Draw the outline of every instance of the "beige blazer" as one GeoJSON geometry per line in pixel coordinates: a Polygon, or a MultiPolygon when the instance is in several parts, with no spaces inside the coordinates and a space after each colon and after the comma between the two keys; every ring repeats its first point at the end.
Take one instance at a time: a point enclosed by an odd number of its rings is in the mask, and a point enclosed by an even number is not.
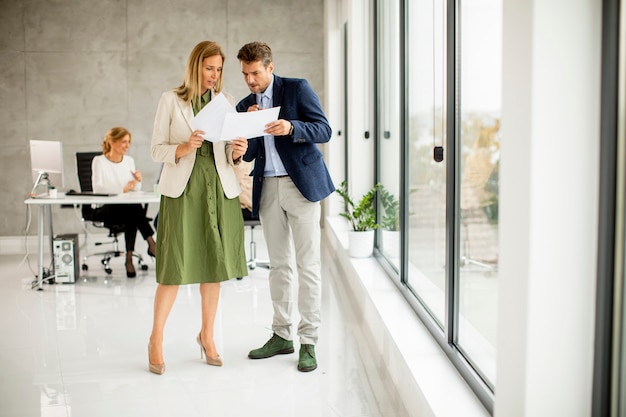
{"type": "MultiPolygon", "coordinates": [[[[151,143],[151,156],[154,161],[163,163],[163,167],[159,181],[158,188],[159,193],[169,197],[176,198],[180,196],[184,190],[189,179],[195,161],[196,153],[192,152],[176,161],[175,155],[177,146],[188,141],[192,131],[191,121],[194,117],[191,104],[182,101],[173,90],[163,93],[159,101],[155,118],[151,143]]],[[[237,197],[241,191],[237,177],[233,168],[232,149],[230,142],[222,142],[213,143],[214,157],[217,171],[226,197],[230,199],[237,197]]],[[[230,95],[223,93],[232,104],[234,100],[230,95]]]]}
{"type": "Polygon", "coordinates": [[[252,178],[250,175],[252,168],[253,164],[245,161],[241,161],[234,169],[239,181],[242,190],[239,196],[241,208],[245,208],[252,211],[252,178]]]}

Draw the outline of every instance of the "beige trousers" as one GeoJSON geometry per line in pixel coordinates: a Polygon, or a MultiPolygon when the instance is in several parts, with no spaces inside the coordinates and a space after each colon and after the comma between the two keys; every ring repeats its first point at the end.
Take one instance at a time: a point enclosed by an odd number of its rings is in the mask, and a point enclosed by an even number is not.
{"type": "Polygon", "coordinates": [[[270,260],[269,286],[274,312],[272,328],[275,333],[286,340],[293,340],[292,329],[292,314],[294,299],[294,265],[297,271],[298,280],[297,297],[297,306],[300,317],[297,333],[301,344],[316,344],[318,339],[318,329],[321,321],[320,314],[322,289],[321,278],[320,239],[321,233],[320,226],[321,206],[320,202],[311,202],[304,198],[289,177],[272,178],[265,178],[259,208],[259,214],[270,260]]]}

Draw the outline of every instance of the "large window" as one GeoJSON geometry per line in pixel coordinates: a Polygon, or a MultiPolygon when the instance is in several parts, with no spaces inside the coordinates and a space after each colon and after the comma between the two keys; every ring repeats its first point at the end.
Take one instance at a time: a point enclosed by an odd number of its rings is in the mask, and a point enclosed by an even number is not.
{"type": "Polygon", "coordinates": [[[379,163],[377,176],[380,184],[378,207],[380,227],[378,231],[378,246],[396,270],[399,270],[400,240],[399,222],[400,170],[401,165],[400,154],[401,133],[400,126],[400,81],[397,75],[400,67],[400,58],[399,33],[398,28],[400,16],[398,2],[379,2],[377,11],[379,26],[377,41],[378,61],[377,82],[376,80],[378,98],[376,107],[377,121],[377,146],[379,163]]]}
{"type": "Polygon", "coordinates": [[[491,409],[495,382],[497,310],[499,161],[501,96],[501,30],[502,0],[449,1],[443,0],[413,0],[409,1],[378,1],[376,7],[377,87],[377,180],[383,186],[379,195],[379,215],[378,254],[391,266],[399,285],[487,407],[491,409]],[[391,227],[389,207],[396,207],[402,216],[396,227],[391,227]],[[388,231],[400,229],[393,237],[388,231]]]}
{"type": "Polygon", "coordinates": [[[407,37],[407,119],[406,142],[410,163],[407,167],[407,176],[408,264],[406,282],[443,330],[446,317],[445,309],[446,303],[446,203],[447,188],[446,179],[447,158],[437,161],[434,157],[434,148],[445,149],[446,132],[445,95],[446,68],[445,49],[445,2],[440,0],[422,0],[409,3],[407,37]]]}
{"type": "Polygon", "coordinates": [[[491,385],[495,383],[495,361],[497,301],[498,223],[498,182],[501,100],[501,31],[502,0],[474,0],[461,2],[461,6],[458,10],[458,30],[457,42],[460,52],[455,66],[459,77],[457,108],[459,109],[456,130],[458,135],[457,150],[459,157],[459,190],[458,213],[460,254],[459,281],[459,298],[458,345],[491,385]]]}

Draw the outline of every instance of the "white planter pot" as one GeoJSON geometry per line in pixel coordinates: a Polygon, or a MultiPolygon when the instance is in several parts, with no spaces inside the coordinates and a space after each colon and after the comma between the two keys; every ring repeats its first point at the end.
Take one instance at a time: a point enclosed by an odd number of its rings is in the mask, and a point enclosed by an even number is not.
{"type": "Polygon", "coordinates": [[[355,231],[351,230],[349,233],[349,255],[354,258],[366,258],[371,256],[373,252],[374,242],[374,230],[362,231],[355,231]]]}

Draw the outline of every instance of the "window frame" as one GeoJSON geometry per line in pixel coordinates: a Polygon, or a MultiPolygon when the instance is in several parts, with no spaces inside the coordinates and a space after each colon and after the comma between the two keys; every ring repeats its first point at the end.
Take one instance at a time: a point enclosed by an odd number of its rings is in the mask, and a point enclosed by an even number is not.
{"type": "MultiPolygon", "coordinates": [[[[418,294],[407,285],[407,280],[409,267],[408,217],[409,209],[407,169],[409,165],[408,138],[408,96],[409,82],[407,76],[409,72],[409,45],[407,41],[408,17],[408,0],[397,0],[399,4],[399,68],[400,90],[398,96],[401,111],[399,128],[401,156],[399,167],[400,181],[400,266],[399,270],[385,257],[377,242],[374,254],[406,300],[489,413],[493,414],[495,387],[485,380],[457,345],[459,317],[459,285],[460,249],[459,239],[460,231],[460,211],[457,204],[460,196],[460,152],[457,141],[460,136],[459,114],[460,110],[457,91],[459,84],[458,48],[459,24],[457,13],[460,8],[460,0],[444,0],[446,11],[446,50],[445,77],[446,99],[445,110],[446,116],[444,157],[447,161],[446,174],[446,258],[445,323],[443,330],[429,311],[429,307],[422,302],[418,294]]],[[[378,50],[381,33],[379,7],[384,0],[375,0],[373,4],[374,52],[374,86],[377,95],[380,73],[380,55],[378,50]]],[[[381,179],[380,142],[379,100],[378,96],[373,105],[375,117],[373,121],[375,145],[375,183],[381,179]]]]}

